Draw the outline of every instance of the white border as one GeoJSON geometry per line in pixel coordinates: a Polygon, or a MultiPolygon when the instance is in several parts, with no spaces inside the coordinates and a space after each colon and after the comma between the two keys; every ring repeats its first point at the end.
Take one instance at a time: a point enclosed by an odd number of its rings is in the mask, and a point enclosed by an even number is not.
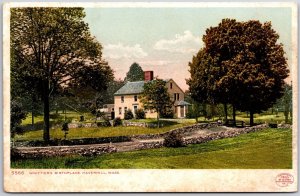
{"type": "MultiPolygon", "coordinates": [[[[178,192],[270,192],[288,192],[297,190],[298,177],[297,168],[297,152],[298,146],[297,135],[298,119],[297,102],[298,94],[297,90],[298,79],[297,75],[298,71],[297,62],[298,58],[297,33],[297,3],[265,2],[250,3],[222,2],[202,2],[198,3],[168,2],[165,3],[161,2],[137,2],[131,3],[127,2],[77,3],[46,3],[22,2],[20,3],[4,3],[4,17],[3,36],[4,40],[3,47],[4,62],[3,71],[3,78],[4,82],[3,89],[4,100],[3,109],[4,119],[3,123],[4,127],[4,191],[22,192],[68,192],[72,191],[79,192],[96,192],[94,191],[108,192],[112,191],[119,192],[178,192]],[[10,136],[9,138],[10,94],[9,82],[10,80],[10,65],[9,42],[9,8],[14,7],[30,7],[28,6],[69,7],[112,7],[116,8],[127,7],[143,7],[147,8],[170,7],[272,7],[292,7],[292,41],[293,45],[292,60],[293,102],[294,111],[293,112],[293,169],[281,170],[283,169],[261,169],[257,170],[245,169],[191,169],[169,170],[165,169],[159,170],[146,170],[118,169],[121,175],[79,176],[36,175],[12,176],[10,172],[9,147],[10,136]],[[295,182],[291,186],[285,187],[276,186],[275,179],[279,173],[291,173],[294,177],[295,182]]],[[[32,171],[85,171],[80,169],[74,170],[70,169],[66,170],[51,170],[47,169],[37,170],[22,170],[27,172],[32,171]]],[[[115,170],[101,170],[102,171],[117,171],[115,170]]],[[[100,171],[98,170],[88,170],[91,171],[100,171]]]]}

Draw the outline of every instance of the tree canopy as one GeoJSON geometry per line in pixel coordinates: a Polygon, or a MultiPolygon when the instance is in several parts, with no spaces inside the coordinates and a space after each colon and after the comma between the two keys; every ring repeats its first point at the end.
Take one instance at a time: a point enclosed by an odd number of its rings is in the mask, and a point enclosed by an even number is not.
{"type": "Polygon", "coordinates": [[[20,126],[21,122],[26,118],[26,111],[24,111],[22,105],[19,103],[13,100],[11,102],[11,114],[10,127],[11,137],[14,138],[15,134],[24,132],[20,126]]]}
{"type": "Polygon", "coordinates": [[[107,82],[113,78],[113,73],[109,66],[103,62],[101,58],[102,52],[102,45],[90,34],[88,24],[83,21],[85,14],[83,8],[37,8],[15,8],[11,9],[11,52],[13,60],[11,66],[13,71],[11,75],[15,75],[16,83],[23,83],[30,86],[30,82],[35,81],[36,86],[34,86],[36,94],[40,96],[44,104],[44,141],[50,140],[49,133],[49,97],[58,94],[72,86],[89,86],[98,91],[102,90],[107,88],[107,82]]]}
{"type": "Polygon", "coordinates": [[[289,71],[283,49],[283,45],[278,42],[279,35],[273,30],[270,21],[262,24],[258,21],[252,20],[245,22],[239,22],[233,19],[223,19],[221,23],[217,26],[208,28],[203,38],[203,42],[205,43],[205,47],[200,50],[197,56],[193,57],[193,61],[189,64],[191,74],[191,78],[188,82],[193,98],[203,99],[218,103],[228,103],[238,110],[250,112],[250,124],[253,125],[253,114],[258,113],[271,107],[283,93],[284,80],[288,75],[289,71]],[[212,59],[210,62],[206,59],[212,59]],[[208,79],[209,76],[212,80],[208,79]]]}
{"type": "Polygon", "coordinates": [[[147,110],[153,110],[158,113],[157,114],[157,119],[158,125],[159,127],[159,119],[161,114],[165,111],[172,107],[172,102],[170,97],[166,86],[166,82],[163,80],[159,79],[155,78],[157,79],[148,82],[144,84],[144,89],[141,96],[141,101],[143,105],[143,107],[147,110]]]}
{"type": "Polygon", "coordinates": [[[138,63],[134,62],[130,67],[130,68],[126,75],[125,81],[131,81],[129,82],[139,81],[143,81],[144,79],[144,72],[140,65],[138,63]]]}

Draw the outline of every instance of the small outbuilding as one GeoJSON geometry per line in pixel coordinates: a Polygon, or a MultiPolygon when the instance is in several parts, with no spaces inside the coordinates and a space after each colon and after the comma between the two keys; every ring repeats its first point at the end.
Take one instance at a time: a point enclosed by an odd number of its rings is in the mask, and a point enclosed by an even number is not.
{"type": "Polygon", "coordinates": [[[178,119],[179,118],[185,118],[187,113],[188,113],[188,108],[191,104],[183,100],[182,100],[178,102],[176,106],[176,111],[178,119]]]}

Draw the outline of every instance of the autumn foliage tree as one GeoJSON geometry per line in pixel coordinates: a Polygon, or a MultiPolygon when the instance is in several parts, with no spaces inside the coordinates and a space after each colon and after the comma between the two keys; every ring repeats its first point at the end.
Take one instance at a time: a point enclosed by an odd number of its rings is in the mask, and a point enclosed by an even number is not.
{"type": "Polygon", "coordinates": [[[11,73],[17,75],[19,79],[17,82],[22,83],[34,80],[37,85],[35,93],[39,95],[43,103],[44,119],[44,133],[43,137],[46,142],[50,139],[49,129],[50,97],[73,85],[85,86],[89,86],[96,90],[106,89],[108,80],[112,75],[112,71],[109,66],[103,64],[101,57],[102,46],[89,32],[88,24],[83,21],[85,14],[83,8],[50,8],[36,7],[34,8],[15,8],[11,9],[10,29],[11,31],[11,53],[14,60],[11,65],[12,69],[17,71],[11,73]]]}
{"type": "Polygon", "coordinates": [[[284,84],[284,80],[289,74],[286,58],[285,58],[282,44],[278,43],[279,35],[273,30],[270,21],[262,24],[258,21],[251,20],[246,22],[239,22],[233,19],[223,19],[221,23],[217,26],[208,28],[203,38],[204,46],[190,64],[191,77],[189,85],[193,97],[201,96],[203,92],[209,92],[210,99],[217,103],[227,103],[233,105],[233,112],[236,109],[243,111],[248,111],[250,114],[250,125],[254,125],[253,115],[269,108],[282,96],[284,84]],[[196,76],[206,74],[213,78],[213,86],[210,86],[211,81],[204,77],[199,79],[202,82],[197,81],[196,76]],[[206,61],[203,55],[213,59],[213,63],[206,61]],[[197,68],[202,65],[203,69],[197,68]]]}

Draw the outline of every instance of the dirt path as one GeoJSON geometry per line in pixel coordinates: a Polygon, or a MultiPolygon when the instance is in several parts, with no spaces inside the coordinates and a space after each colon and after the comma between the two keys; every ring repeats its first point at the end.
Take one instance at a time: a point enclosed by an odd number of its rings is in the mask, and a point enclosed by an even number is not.
{"type": "MultiPolygon", "coordinates": [[[[17,150],[19,150],[23,153],[28,154],[40,153],[56,155],[61,153],[66,154],[76,154],[76,152],[83,152],[84,150],[88,150],[92,153],[99,151],[100,154],[104,153],[115,152],[124,152],[145,149],[154,148],[158,148],[163,147],[163,143],[164,137],[152,139],[133,139],[132,141],[126,142],[113,143],[97,144],[80,145],[66,146],[58,146],[36,147],[18,147],[17,150]]],[[[196,138],[209,135],[210,134],[230,129],[231,128],[219,127],[204,129],[196,129],[195,131],[183,134],[183,138],[186,139],[196,138]]]]}

